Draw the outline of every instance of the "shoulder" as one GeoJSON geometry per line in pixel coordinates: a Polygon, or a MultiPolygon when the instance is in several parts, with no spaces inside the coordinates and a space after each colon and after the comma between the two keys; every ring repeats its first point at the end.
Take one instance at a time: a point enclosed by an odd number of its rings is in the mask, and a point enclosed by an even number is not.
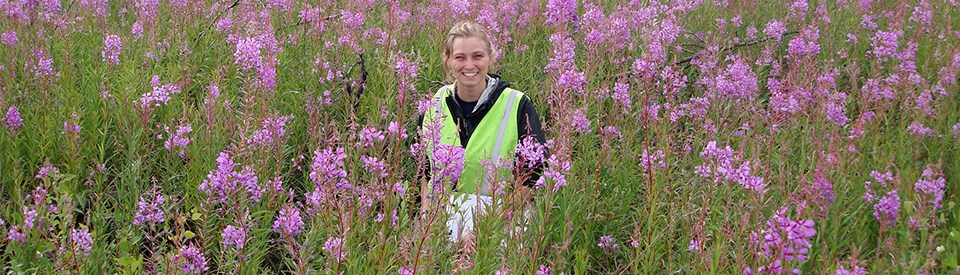
{"type": "Polygon", "coordinates": [[[442,86],[436,91],[436,92],[434,96],[435,100],[446,96],[453,92],[454,88],[454,84],[450,84],[442,86]]]}

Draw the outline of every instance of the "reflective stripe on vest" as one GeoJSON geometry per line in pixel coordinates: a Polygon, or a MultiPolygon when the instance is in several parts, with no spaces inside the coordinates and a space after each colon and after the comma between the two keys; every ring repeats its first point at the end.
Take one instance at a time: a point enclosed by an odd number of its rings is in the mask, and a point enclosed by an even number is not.
{"type": "MultiPolygon", "coordinates": [[[[476,193],[478,183],[480,187],[479,194],[484,195],[491,195],[491,179],[504,180],[509,179],[513,161],[514,152],[519,140],[517,131],[518,101],[523,97],[523,93],[513,89],[507,88],[501,94],[495,103],[476,127],[469,141],[464,153],[464,168],[457,183],[456,191],[463,193],[476,193]],[[498,172],[493,174],[488,174],[485,164],[496,165],[489,170],[498,172]]],[[[444,103],[452,88],[451,84],[440,89],[435,95],[436,104],[425,113],[423,127],[431,124],[434,119],[443,119],[440,137],[440,144],[459,145],[459,129],[454,122],[449,109],[444,103]]],[[[432,152],[430,142],[426,140],[424,148],[432,162],[432,152]]]]}

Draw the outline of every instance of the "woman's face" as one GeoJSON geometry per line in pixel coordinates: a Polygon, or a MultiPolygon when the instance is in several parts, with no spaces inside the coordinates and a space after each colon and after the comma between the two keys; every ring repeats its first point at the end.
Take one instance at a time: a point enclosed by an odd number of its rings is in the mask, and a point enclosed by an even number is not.
{"type": "Polygon", "coordinates": [[[449,71],[457,81],[458,85],[465,88],[478,88],[478,86],[483,86],[481,89],[485,88],[487,75],[492,58],[485,47],[482,39],[475,37],[469,37],[465,38],[457,38],[453,41],[450,55],[446,61],[446,65],[449,71]]]}

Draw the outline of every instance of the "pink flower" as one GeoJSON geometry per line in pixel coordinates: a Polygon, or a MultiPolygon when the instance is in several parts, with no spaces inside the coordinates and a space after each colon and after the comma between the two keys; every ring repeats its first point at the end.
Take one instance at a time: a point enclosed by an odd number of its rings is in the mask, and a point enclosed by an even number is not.
{"type": "Polygon", "coordinates": [[[613,239],[610,235],[606,235],[601,237],[599,242],[597,244],[598,247],[607,250],[615,250],[619,248],[619,245],[614,243],[613,239]]]}
{"type": "Polygon", "coordinates": [[[181,248],[180,254],[174,255],[174,261],[180,263],[182,271],[186,273],[202,273],[208,270],[207,262],[201,250],[193,245],[188,245],[188,246],[181,248]]]}
{"type": "Polygon", "coordinates": [[[74,245],[74,253],[81,253],[85,256],[88,256],[90,251],[92,248],[93,240],[89,232],[85,229],[81,228],[82,229],[72,229],[70,235],[72,241],[74,245]]]}
{"type": "Polygon", "coordinates": [[[572,123],[574,128],[577,132],[584,133],[588,133],[592,130],[590,128],[591,124],[590,120],[587,118],[582,109],[576,109],[572,115],[572,123]]]}
{"type": "Polygon", "coordinates": [[[7,31],[0,35],[0,41],[3,45],[12,46],[16,45],[18,42],[18,37],[16,32],[14,31],[7,31]]]}
{"type": "Polygon", "coordinates": [[[338,262],[342,262],[345,258],[347,256],[347,252],[344,251],[344,239],[340,238],[333,237],[329,237],[327,241],[324,243],[323,250],[328,253],[329,257],[335,258],[338,262]]]}
{"type": "Polygon", "coordinates": [[[121,52],[122,48],[121,42],[119,36],[115,35],[108,35],[104,41],[104,47],[101,52],[102,60],[105,62],[115,65],[119,65],[119,56],[121,52]]]}
{"type": "Polygon", "coordinates": [[[285,237],[292,237],[298,235],[304,224],[304,223],[300,215],[300,210],[296,206],[290,205],[285,205],[281,210],[272,227],[273,231],[280,233],[285,237]]]}
{"type": "Polygon", "coordinates": [[[241,227],[235,227],[232,225],[227,225],[222,233],[223,243],[224,247],[232,247],[238,250],[242,250],[246,243],[246,239],[247,233],[245,228],[241,227]]]}
{"type": "Polygon", "coordinates": [[[576,0],[548,0],[546,7],[548,9],[545,13],[546,19],[545,24],[558,28],[572,22],[576,22],[578,19],[577,10],[578,6],[576,0]]]}
{"type": "Polygon", "coordinates": [[[23,121],[21,117],[20,118],[20,113],[18,109],[14,106],[10,106],[6,113],[5,120],[6,128],[11,131],[16,132],[23,127],[23,121]]]}
{"type": "Polygon", "coordinates": [[[873,206],[874,210],[874,215],[881,224],[887,226],[894,226],[897,222],[901,205],[900,202],[900,197],[896,189],[893,189],[884,196],[873,206]]]}

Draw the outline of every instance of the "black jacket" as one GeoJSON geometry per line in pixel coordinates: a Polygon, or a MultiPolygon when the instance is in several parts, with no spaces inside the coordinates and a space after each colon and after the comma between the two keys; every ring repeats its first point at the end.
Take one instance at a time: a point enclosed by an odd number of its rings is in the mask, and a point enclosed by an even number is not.
{"type": "MultiPolygon", "coordinates": [[[[443,100],[450,110],[455,124],[459,125],[459,132],[461,145],[466,148],[472,134],[481,121],[496,102],[505,89],[509,87],[509,83],[493,73],[489,76],[498,80],[487,101],[479,105],[474,112],[468,115],[464,116],[459,105],[452,92],[443,100]]],[[[537,111],[532,101],[528,96],[524,95],[519,103],[518,116],[518,134],[521,140],[528,136],[532,136],[541,144],[545,144],[546,140],[537,111]]],[[[534,167],[530,177],[523,182],[523,186],[533,187],[540,177],[543,167],[542,163],[534,167]]],[[[423,119],[423,115],[419,115],[417,126],[418,131],[422,127],[423,119]]]]}

